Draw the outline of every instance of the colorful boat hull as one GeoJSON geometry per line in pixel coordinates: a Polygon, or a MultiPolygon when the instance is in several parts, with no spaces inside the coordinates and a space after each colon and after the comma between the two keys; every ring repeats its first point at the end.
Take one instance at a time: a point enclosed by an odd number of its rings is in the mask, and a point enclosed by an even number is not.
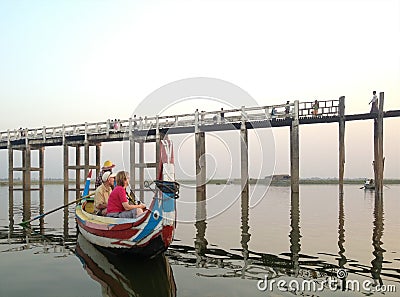
{"type": "Polygon", "coordinates": [[[102,217],[89,212],[88,209],[92,209],[93,201],[86,201],[76,207],[76,219],[79,231],[88,241],[98,246],[119,252],[127,252],[144,256],[151,257],[166,250],[173,240],[175,228],[175,221],[176,217],[175,208],[176,202],[175,197],[171,197],[173,193],[164,193],[158,190],[159,196],[154,197],[149,209],[137,218],[133,219],[123,218],[102,217]]]}
{"type": "MultiPolygon", "coordinates": [[[[176,222],[176,199],[178,198],[179,184],[174,181],[168,180],[156,180],[157,187],[151,203],[147,210],[142,214],[136,218],[118,218],[99,216],[93,213],[93,200],[85,200],[80,204],[77,205],[75,213],[76,220],[79,231],[88,241],[97,246],[107,249],[116,253],[128,253],[148,257],[152,257],[166,250],[173,240],[176,222]]],[[[168,140],[164,140],[161,145],[160,163],[162,161],[161,172],[168,168],[168,177],[174,179],[173,156],[172,143],[168,140]]],[[[164,178],[164,173],[158,177],[164,178]]]]}

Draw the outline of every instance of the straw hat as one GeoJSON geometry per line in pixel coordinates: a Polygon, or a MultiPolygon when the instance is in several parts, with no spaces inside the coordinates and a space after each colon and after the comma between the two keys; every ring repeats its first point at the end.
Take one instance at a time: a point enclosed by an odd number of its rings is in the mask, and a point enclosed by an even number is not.
{"type": "Polygon", "coordinates": [[[105,161],[103,166],[102,169],[103,170],[111,169],[115,167],[115,163],[114,165],[111,161],[107,160],[108,161],[105,161]]]}

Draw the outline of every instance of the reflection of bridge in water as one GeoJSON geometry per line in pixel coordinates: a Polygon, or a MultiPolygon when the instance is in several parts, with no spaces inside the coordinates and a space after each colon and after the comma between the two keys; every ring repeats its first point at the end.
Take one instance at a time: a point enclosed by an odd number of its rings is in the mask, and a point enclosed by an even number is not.
{"type": "MultiPolygon", "coordinates": [[[[301,253],[300,210],[299,197],[298,193],[291,193],[290,223],[290,231],[288,235],[289,251],[278,254],[271,254],[264,251],[254,251],[249,249],[249,243],[251,239],[249,220],[249,200],[241,198],[241,249],[234,249],[226,250],[209,246],[206,238],[207,218],[206,200],[198,200],[196,206],[196,231],[194,245],[185,245],[173,244],[166,253],[171,265],[183,265],[187,267],[200,268],[196,274],[200,277],[229,277],[253,280],[260,280],[266,276],[270,279],[290,277],[320,282],[329,276],[336,277],[336,273],[340,268],[345,269],[349,274],[347,279],[354,279],[355,275],[370,279],[376,285],[383,285],[386,281],[400,282],[400,270],[384,267],[385,262],[384,257],[386,251],[382,248],[384,227],[383,198],[378,195],[374,199],[372,241],[373,248],[371,265],[363,265],[356,260],[346,258],[345,237],[345,218],[344,199],[343,195],[339,195],[338,220],[338,254],[319,253],[320,256],[331,257],[331,261],[322,259],[317,255],[307,255],[301,253]]],[[[40,253],[68,256],[74,254],[77,240],[76,229],[70,227],[72,209],[66,208],[64,215],[64,231],[59,235],[55,229],[45,228],[44,220],[31,228],[14,227],[14,207],[9,207],[9,228],[0,230],[0,244],[11,245],[3,252],[13,252],[33,248],[42,248],[40,253]]],[[[17,210],[25,219],[31,216],[31,204],[25,204],[22,209],[17,210]]],[[[346,290],[346,278],[343,278],[339,284],[342,290],[346,290]]],[[[94,258],[89,256],[85,261],[92,259],[94,269],[99,265],[94,258]]],[[[128,273],[122,269],[118,270],[124,275],[128,273]]],[[[38,207],[34,204],[34,208],[42,209],[43,205],[38,207]]],[[[109,260],[110,265],[118,265],[109,260]]],[[[92,245],[91,249],[95,249],[92,245]]],[[[118,287],[118,283],[114,284],[118,287]]]]}
{"type": "Polygon", "coordinates": [[[384,285],[383,277],[390,281],[400,282],[400,270],[383,267],[385,251],[382,247],[383,223],[383,198],[379,194],[375,198],[374,217],[372,235],[373,254],[374,258],[371,262],[371,266],[361,265],[357,260],[345,258],[345,233],[344,198],[342,193],[339,197],[338,230],[338,254],[318,253],[322,256],[332,257],[332,261],[322,260],[317,256],[301,254],[301,243],[299,197],[298,193],[291,193],[290,224],[291,229],[289,234],[290,252],[284,252],[277,255],[256,251],[249,250],[248,246],[251,236],[249,232],[249,212],[248,200],[242,199],[241,204],[242,220],[241,229],[241,249],[230,249],[229,251],[212,247],[208,247],[208,243],[205,237],[207,223],[205,219],[201,219],[206,217],[206,202],[197,203],[196,215],[199,219],[195,224],[197,230],[194,246],[181,245],[177,244],[172,245],[167,252],[168,257],[172,260],[174,264],[207,269],[196,274],[201,277],[225,277],[242,278],[254,280],[262,280],[266,275],[269,280],[284,277],[291,277],[321,282],[329,276],[338,279],[338,289],[346,290],[346,279],[353,279],[356,274],[371,280],[374,285],[384,285]],[[346,277],[341,279],[336,278],[338,269],[344,269],[350,274],[346,277]]]}

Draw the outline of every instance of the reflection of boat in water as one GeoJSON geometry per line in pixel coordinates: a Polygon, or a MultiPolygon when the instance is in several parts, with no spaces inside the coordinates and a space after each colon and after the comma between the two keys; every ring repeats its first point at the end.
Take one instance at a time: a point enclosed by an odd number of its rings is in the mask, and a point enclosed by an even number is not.
{"type": "Polygon", "coordinates": [[[101,284],[103,296],[117,297],[134,296],[176,296],[176,287],[172,269],[167,259],[164,254],[159,254],[156,258],[146,260],[134,258],[128,255],[123,256],[102,252],[88,241],[79,233],[77,242],[76,251],[77,256],[82,262],[85,269],[90,277],[101,284]]]}

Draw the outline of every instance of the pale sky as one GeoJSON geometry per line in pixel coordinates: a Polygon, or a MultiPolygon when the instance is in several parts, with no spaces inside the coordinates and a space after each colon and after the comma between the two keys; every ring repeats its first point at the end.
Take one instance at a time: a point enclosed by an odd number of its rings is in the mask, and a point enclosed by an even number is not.
{"type": "MultiPolygon", "coordinates": [[[[220,79],[233,83],[247,92],[261,105],[279,104],[291,100],[305,101],[335,99],[346,95],[346,114],[369,112],[372,90],[385,91],[385,110],[400,109],[400,0],[365,1],[357,0],[340,1],[126,1],[21,1],[1,0],[0,5],[0,96],[2,111],[0,131],[22,127],[30,128],[102,121],[111,118],[128,119],[143,99],[155,90],[174,81],[194,77],[208,77],[220,79]]],[[[337,124],[305,126],[300,127],[300,177],[337,177],[337,124]]],[[[356,123],[348,123],[346,127],[346,177],[361,177],[372,176],[372,121],[356,123]]],[[[385,177],[400,178],[400,144],[398,130],[400,119],[385,120],[385,177]]],[[[274,130],[276,160],[275,173],[289,173],[288,128],[274,130]]],[[[46,149],[46,177],[62,177],[62,152],[56,148],[46,149]]],[[[103,145],[103,159],[112,159],[122,164],[121,145],[103,145]]],[[[258,176],[259,153],[251,151],[250,175],[258,176]]],[[[0,178],[7,177],[7,151],[0,151],[0,178]]],[[[223,153],[215,155],[218,170],[217,177],[228,174],[224,166],[219,166],[223,153]]],[[[183,105],[182,112],[193,112],[195,108],[206,109],[202,106],[183,105]]],[[[187,156],[190,164],[194,156],[187,156]]],[[[232,154],[238,160],[240,155],[232,154]]]]}

